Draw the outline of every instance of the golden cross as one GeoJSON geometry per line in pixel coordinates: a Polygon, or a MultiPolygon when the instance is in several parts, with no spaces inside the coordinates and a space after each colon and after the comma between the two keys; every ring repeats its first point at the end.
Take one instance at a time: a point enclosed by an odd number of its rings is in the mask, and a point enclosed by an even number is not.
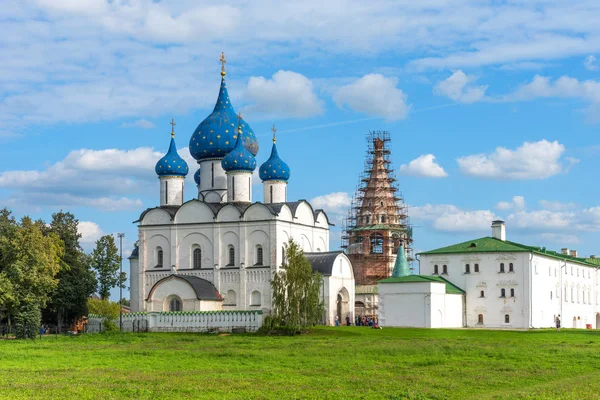
{"type": "Polygon", "coordinates": [[[274,124],[273,125],[271,129],[273,133],[273,143],[276,143],[276,132],[277,130],[274,124]]]}
{"type": "Polygon", "coordinates": [[[177,124],[174,122],[174,118],[171,119],[173,120],[169,123],[172,125],[172,129],[171,136],[174,137],[175,135],[174,130],[174,126],[177,124]]]}
{"type": "Polygon", "coordinates": [[[219,58],[219,60],[222,64],[221,75],[225,76],[225,66],[226,62],[227,62],[223,51],[221,55],[219,58]]]}

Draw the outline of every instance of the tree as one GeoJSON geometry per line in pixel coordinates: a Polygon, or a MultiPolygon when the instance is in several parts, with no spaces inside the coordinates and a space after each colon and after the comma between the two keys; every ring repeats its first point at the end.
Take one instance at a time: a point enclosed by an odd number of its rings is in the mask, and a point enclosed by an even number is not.
{"type": "Polygon", "coordinates": [[[52,215],[52,221],[49,226],[43,225],[46,233],[55,233],[64,243],[64,253],[62,259],[61,269],[57,277],[59,281],[58,286],[51,296],[51,299],[43,314],[46,320],[56,320],[59,326],[66,320],[71,321],[88,313],[87,306],[87,299],[95,292],[97,283],[94,271],[91,268],[91,258],[85,254],[79,242],[81,235],[78,230],[79,222],[72,213],[61,211],[52,215]]]}
{"type": "Polygon", "coordinates": [[[311,264],[306,258],[297,243],[290,239],[287,245],[286,258],[282,266],[282,270],[276,273],[271,283],[273,295],[273,307],[270,325],[282,330],[289,334],[295,334],[307,330],[321,320],[324,309],[320,294],[322,278],[318,272],[313,272],[311,264]]]}
{"type": "Polygon", "coordinates": [[[10,323],[12,316],[17,324],[18,337],[29,337],[32,330],[37,331],[41,321],[40,309],[45,306],[51,294],[58,284],[56,277],[60,269],[63,252],[63,243],[58,236],[54,234],[44,235],[38,224],[32,222],[30,218],[24,217],[19,224],[10,215],[7,209],[0,211],[0,230],[2,234],[0,238],[0,286],[2,290],[0,308],[10,323]]]}
{"type": "Polygon", "coordinates": [[[110,295],[110,290],[119,285],[119,281],[124,282],[124,280],[119,275],[120,259],[114,239],[111,235],[104,235],[96,243],[96,247],[93,251],[92,256],[92,267],[96,270],[98,277],[98,293],[102,299],[107,299],[110,295]]]}
{"type": "Polygon", "coordinates": [[[104,328],[109,331],[115,330],[118,328],[115,322],[119,317],[120,313],[121,305],[117,302],[112,302],[106,299],[90,298],[88,301],[88,305],[89,313],[101,317],[104,328]]]}

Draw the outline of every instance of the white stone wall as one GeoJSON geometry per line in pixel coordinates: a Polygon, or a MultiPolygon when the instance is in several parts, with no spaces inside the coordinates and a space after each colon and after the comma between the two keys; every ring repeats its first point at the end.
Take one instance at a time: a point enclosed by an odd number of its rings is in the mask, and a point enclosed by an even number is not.
{"type": "Polygon", "coordinates": [[[139,259],[135,258],[129,259],[130,265],[130,275],[129,273],[130,281],[130,306],[132,310],[135,309],[136,311],[140,310],[139,297],[140,299],[139,290],[140,289],[139,282],[139,259]]]}
{"type": "Polygon", "coordinates": [[[153,312],[166,312],[170,311],[169,306],[170,300],[176,297],[182,302],[182,311],[216,311],[222,309],[222,301],[207,301],[198,299],[196,293],[190,284],[183,279],[167,279],[154,288],[146,303],[146,311],[153,312]]]}
{"type": "MultiPolygon", "coordinates": [[[[262,203],[249,206],[242,215],[238,209],[231,205],[224,206],[215,217],[212,210],[202,201],[191,201],[184,204],[178,211],[173,220],[165,210],[156,209],[146,213],[139,227],[139,261],[137,291],[132,290],[132,311],[145,311],[145,301],[150,290],[157,281],[171,274],[171,266],[175,266],[177,274],[193,275],[212,282],[225,299],[223,310],[271,310],[271,296],[270,279],[282,264],[284,247],[290,237],[295,239],[306,252],[329,251],[329,227],[323,213],[315,220],[313,212],[308,204],[303,203],[299,205],[294,216],[290,208],[285,204],[279,215],[275,216],[262,203]],[[199,248],[202,254],[201,269],[193,269],[193,248],[199,248]],[[163,249],[163,268],[157,268],[157,247],[163,249]],[[260,245],[263,252],[263,266],[257,265],[257,250],[260,245]],[[234,265],[229,265],[229,246],[233,246],[235,254],[234,265]],[[260,305],[252,303],[252,295],[255,291],[260,293],[260,305]],[[234,301],[230,303],[227,296],[231,291],[234,301]]],[[[354,304],[354,283],[347,288],[354,304]]],[[[135,273],[135,266],[132,262],[132,273],[135,273]]],[[[338,282],[333,278],[332,285],[338,282]]]]}
{"type": "Polygon", "coordinates": [[[340,294],[342,299],[341,308],[340,324],[346,324],[345,316],[350,315],[351,324],[354,324],[355,283],[352,266],[346,255],[342,253],[335,258],[331,276],[323,276],[322,296],[326,310],[326,325],[334,325],[336,316],[338,311],[338,294],[340,294]]]}
{"type": "Polygon", "coordinates": [[[227,198],[229,202],[241,202],[252,203],[252,172],[233,171],[227,173],[227,198]]]}
{"type": "Polygon", "coordinates": [[[264,195],[264,204],[275,203],[279,203],[286,202],[287,194],[287,183],[283,181],[263,181],[264,195]]]}
{"type": "MultiPolygon", "coordinates": [[[[263,320],[262,311],[213,311],[211,312],[187,312],[167,313],[155,312],[131,313],[123,314],[123,331],[130,331],[139,329],[141,327],[151,332],[209,332],[213,331],[226,332],[231,332],[237,329],[244,330],[248,332],[255,332],[262,326],[263,320]]],[[[87,328],[87,332],[91,333],[98,332],[101,325],[102,318],[90,316],[87,328]]]]}
{"type": "Polygon", "coordinates": [[[184,193],[184,177],[176,176],[159,176],[160,184],[160,206],[171,205],[180,205],[183,203],[184,193]]]}
{"type": "Polygon", "coordinates": [[[200,169],[200,184],[198,187],[199,199],[213,203],[227,202],[227,178],[225,172],[222,167],[220,158],[216,159],[210,159],[199,161],[200,169]]]}
{"type": "Polygon", "coordinates": [[[379,283],[379,290],[380,308],[379,319],[381,326],[400,327],[446,328],[463,327],[463,306],[464,296],[460,294],[446,294],[446,284],[435,282],[405,282],[403,283],[379,283]]]}

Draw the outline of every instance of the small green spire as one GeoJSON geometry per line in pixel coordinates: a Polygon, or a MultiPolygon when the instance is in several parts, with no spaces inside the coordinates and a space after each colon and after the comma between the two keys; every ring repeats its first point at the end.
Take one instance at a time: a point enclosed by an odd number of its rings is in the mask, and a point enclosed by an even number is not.
{"type": "Polygon", "coordinates": [[[411,275],[410,269],[403,246],[400,246],[399,248],[392,275],[392,277],[401,277],[411,275]]]}

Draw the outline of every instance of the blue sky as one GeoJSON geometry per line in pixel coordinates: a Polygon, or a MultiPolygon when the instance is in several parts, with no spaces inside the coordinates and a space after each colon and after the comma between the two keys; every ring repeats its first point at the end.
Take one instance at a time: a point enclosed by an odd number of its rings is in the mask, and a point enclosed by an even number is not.
{"type": "MultiPolygon", "coordinates": [[[[88,250],[102,233],[125,232],[125,251],[129,252],[137,234],[134,223],[142,210],[158,204],[158,185],[153,166],[168,148],[171,117],[176,119],[176,144],[195,172],[186,146],[194,129],[211,111],[218,92],[221,50],[227,55],[227,82],[233,105],[252,126],[260,142],[259,165],[269,157],[272,123],[278,127],[278,151],[291,168],[288,199],[305,198],[326,209],[338,226],[332,234],[332,248],[339,247],[339,225],[346,212],[364,163],[365,136],[369,130],[389,130],[392,136],[393,164],[415,228],[415,250],[425,250],[489,234],[492,218],[506,219],[509,240],[559,249],[566,246],[584,255],[599,254],[600,192],[597,183],[600,110],[600,4],[596,1],[371,1],[303,1],[282,6],[279,2],[260,0],[246,2],[55,0],[19,1],[4,0],[0,15],[3,62],[0,68],[0,205],[9,207],[16,214],[49,219],[52,212],[62,209],[72,211],[80,219],[84,245],[88,250]]],[[[185,199],[194,197],[195,187],[189,175],[185,199]]],[[[262,200],[262,189],[257,181],[254,200],[262,200]]]]}

